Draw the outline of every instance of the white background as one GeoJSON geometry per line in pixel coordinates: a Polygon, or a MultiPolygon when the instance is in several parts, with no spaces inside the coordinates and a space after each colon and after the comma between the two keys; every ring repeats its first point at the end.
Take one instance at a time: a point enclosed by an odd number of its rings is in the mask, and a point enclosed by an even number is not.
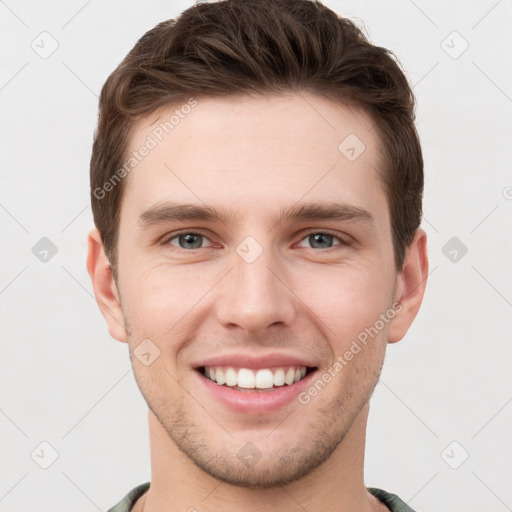
{"type": "MultiPolygon", "coordinates": [[[[98,94],[106,78],[143,33],[159,22],[176,16],[193,2],[75,0],[46,2],[5,0],[0,2],[2,63],[0,72],[2,185],[0,198],[1,246],[0,304],[1,310],[0,511],[106,511],[133,487],[150,479],[146,407],[132,374],[126,345],[111,339],[94,300],[85,264],[87,231],[92,227],[88,176],[92,137],[96,122],[98,94]],[[46,440],[60,455],[48,469],[42,469],[30,456],[46,440]],[[46,30],[60,45],[51,56],[43,60],[30,46],[46,30]],[[35,257],[31,248],[44,236],[56,245],[58,253],[45,264],[35,257]]],[[[511,284],[512,142],[512,1],[333,1],[325,2],[337,12],[364,24],[373,43],[392,49],[399,58],[418,96],[417,123],[424,150],[426,181],[423,228],[428,232],[431,270],[423,307],[404,341],[389,347],[382,377],[373,397],[369,423],[366,462],[366,483],[398,494],[417,511],[512,511],[512,420],[511,349],[512,288],[511,284]],[[469,249],[454,263],[441,250],[455,236],[469,249]],[[470,456],[457,470],[449,467],[461,461],[465,450],[470,456]]],[[[44,460],[52,454],[43,444],[44,460]]]]}

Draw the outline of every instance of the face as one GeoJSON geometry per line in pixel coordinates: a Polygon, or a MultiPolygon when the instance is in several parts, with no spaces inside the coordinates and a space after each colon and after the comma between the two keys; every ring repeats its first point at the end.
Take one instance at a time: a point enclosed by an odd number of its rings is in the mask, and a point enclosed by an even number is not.
{"type": "Polygon", "coordinates": [[[126,178],[120,216],[117,284],[135,378],[152,412],[175,444],[193,463],[220,480],[247,487],[267,487],[291,482],[313,470],[334,453],[363,410],[379,378],[389,330],[399,313],[393,309],[397,285],[387,200],[379,174],[382,164],[375,127],[365,114],[318,97],[292,94],[263,98],[200,99],[167,133],[156,130],[179,106],[168,107],[138,123],[132,139],[130,153],[145,145],[150,137],[158,142],[126,178]]]}

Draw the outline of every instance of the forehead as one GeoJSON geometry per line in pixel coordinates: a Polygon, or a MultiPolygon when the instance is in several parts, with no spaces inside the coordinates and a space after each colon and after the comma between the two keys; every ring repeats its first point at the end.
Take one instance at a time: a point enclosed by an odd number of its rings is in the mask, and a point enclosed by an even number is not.
{"type": "Polygon", "coordinates": [[[379,171],[382,165],[377,133],[371,118],[360,110],[316,96],[295,93],[280,96],[225,98],[201,98],[167,106],[139,121],[132,131],[128,156],[138,153],[136,165],[128,173],[121,209],[121,217],[142,211],[160,201],[224,205],[249,212],[261,211],[282,210],[283,205],[293,204],[307,197],[308,201],[344,201],[365,209],[387,208],[379,171]]]}

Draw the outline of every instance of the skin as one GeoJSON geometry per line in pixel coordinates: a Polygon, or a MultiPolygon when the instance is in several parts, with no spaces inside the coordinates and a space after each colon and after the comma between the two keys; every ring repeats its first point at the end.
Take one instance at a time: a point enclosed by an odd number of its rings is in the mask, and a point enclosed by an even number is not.
{"type": "MultiPolygon", "coordinates": [[[[428,267],[425,231],[418,229],[406,253],[402,271],[395,271],[387,199],[378,171],[383,167],[375,125],[365,113],[313,95],[293,93],[259,98],[198,99],[198,105],[127,175],[120,215],[117,283],[113,279],[98,230],[90,231],[87,265],[97,300],[112,337],[129,345],[134,375],[148,406],[152,472],[150,489],[134,507],[145,512],[198,510],[353,511],[388,510],[366,491],[363,478],[364,449],[369,400],[380,374],[387,344],[402,340],[418,311],[425,289],[428,267]],[[397,303],[402,307],[330,383],[305,405],[295,400],[276,411],[260,415],[236,413],[218,402],[198,384],[198,375],[192,366],[202,358],[229,351],[257,354],[281,351],[313,359],[321,376],[363,331],[397,303]],[[138,218],[144,211],[166,201],[211,206],[231,212],[233,217],[223,221],[169,221],[143,227],[138,218]],[[280,211],[293,205],[339,201],[367,210],[374,220],[311,220],[278,222],[280,211]],[[349,161],[337,148],[349,134],[356,134],[367,148],[355,161],[349,161]],[[146,367],[132,352],[146,338],[159,348],[161,355],[146,367]],[[262,254],[249,264],[235,250],[248,235],[262,247],[262,254]],[[236,455],[248,441],[257,447],[262,457],[249,468],[236,455]],[[193,249],[173,234],[183,230],[200,234],[193,249]],[[325,232],[334,235],[317,242],[308,235],[325,232]]],[[[141,120],[132,132],[131,151],[140,147],[157,124],[177,108],[173,104],[141,120]]]]}

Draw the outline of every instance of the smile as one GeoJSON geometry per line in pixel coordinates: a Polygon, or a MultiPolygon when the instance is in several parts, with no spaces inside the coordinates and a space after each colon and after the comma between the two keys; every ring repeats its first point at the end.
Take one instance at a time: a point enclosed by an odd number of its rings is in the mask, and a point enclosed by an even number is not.
{"type": "Polygon", "coordinates": [[[205,377],[219,385],[228,387],[242,391],[251,391],[270,390],[284,386],[289,386],[302,380],[308,374],[308,367],[304,366],[282,366],[276,367],[255,369],[243,368],[236,368],[228,366],[206,366],[199,369],[205,377]]]}

